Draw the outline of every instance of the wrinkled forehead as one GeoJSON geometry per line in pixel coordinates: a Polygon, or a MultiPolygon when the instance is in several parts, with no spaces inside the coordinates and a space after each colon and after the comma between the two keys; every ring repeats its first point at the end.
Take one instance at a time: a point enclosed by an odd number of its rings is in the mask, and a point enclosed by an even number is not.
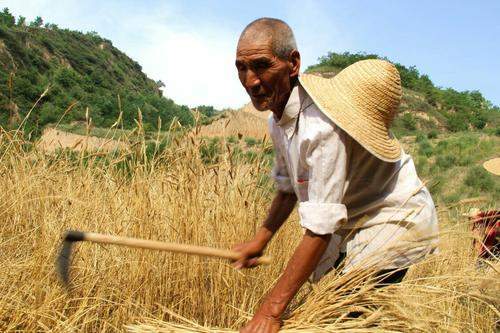
{"type": "Polygon", "coordinates": [[[238,42],[236,53],[237,57],[244,57],[251,56],[257,54],[261,54],[265,53],[270,55],[273,54],[272,50],[272,46],[271,39],[267,36],[263,36],[263,38],[256,38],[258,39],[242,36],[238,42]]]}

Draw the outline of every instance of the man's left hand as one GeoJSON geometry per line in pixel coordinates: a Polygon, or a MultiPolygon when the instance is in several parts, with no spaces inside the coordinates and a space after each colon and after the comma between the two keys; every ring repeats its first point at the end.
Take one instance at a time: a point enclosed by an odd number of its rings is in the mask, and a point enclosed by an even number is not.
{"type": "Polygon", "coordinates": [[[240,331],[242,333],[275,333],[279,331],[281,324],[280,319],[270,315],[261,312],[257,312],[254,316],[240,331]]]}
{"type": "Polygon", "coordinates": [[[288,304],[293,298],[303,284],[314,270],[325,251],[331,238],[331,234],[323,235],[317,235],[307,230],[289,262],[284,272],[278,280],[276,284],[269,293],[252,319],[242,328],[240,332],[247,333],[274,333],[279,331],[280,325],[280,319],[288,304]]]}

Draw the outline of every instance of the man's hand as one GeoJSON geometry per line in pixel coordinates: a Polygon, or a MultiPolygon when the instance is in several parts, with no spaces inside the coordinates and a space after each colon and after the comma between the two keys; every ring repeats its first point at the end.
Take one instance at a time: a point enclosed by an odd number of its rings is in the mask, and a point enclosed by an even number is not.
{"type": "Polygon", "coordinates": [[[233,251],[241,252],[241,258],[233,263],[233,266],[238,269],[245,268],[249,268],[257,266],[257,259],[261,256],[266,244],[254,239],[254,240],[247,242],[239,244],[233,247],[233,251]]]}
{"type": "Polygon", "coordinates": [[[278,332],[280,325],[280,319],[286,308],[289,303],[303,284],[314,270],[325,251],[331,239],[331,234],[323,235],[315,234],[307,229],[302,240],[296,249],[285,270],[275,285],[268,294],[252,320],[240,331],[243,332],[278,332]]]}
{"type": "Polygon", "coordinates": [[[254,317],[239,331],[242,333],[274,333],[279,331],[281,324],[280,318],[276,318],[271,315],[259,312],[254,315],[254,317]]]}
{"type": "Polygon", "coordinates": [[[234,265],[237,269],[244,268],[248,268],[256,266],[257,259],[261,256],[263,251],[277,230],[278,230],[288,217],[293,209],[297,200],[295,193],[290,193],[278,192],[273,200],[270,210],[266,219],[261,227],[260,227],[252,241],[236,245],[233,249],[235,251],[242,252],[242,258],[236,261],[234,265]]]}

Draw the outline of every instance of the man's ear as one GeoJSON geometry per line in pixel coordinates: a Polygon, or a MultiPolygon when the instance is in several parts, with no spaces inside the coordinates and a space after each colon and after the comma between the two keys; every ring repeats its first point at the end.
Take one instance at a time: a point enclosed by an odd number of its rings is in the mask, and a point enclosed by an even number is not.
{"type": "Polygon", "coordinates": [[[290,52],[289,56],[290,76],[291,77],[296,77],[299,75],[300,69],[300,64],[301,60],[300,58],[300,54],[298,50],[294,50],[290,52]]]}

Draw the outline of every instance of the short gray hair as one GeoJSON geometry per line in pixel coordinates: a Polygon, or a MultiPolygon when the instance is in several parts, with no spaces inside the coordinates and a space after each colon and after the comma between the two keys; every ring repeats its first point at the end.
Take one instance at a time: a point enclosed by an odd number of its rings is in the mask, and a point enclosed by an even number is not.
{"type": "Polygon", "coordinates": [[[274,55],[282,59],[286,59],[293,50],[297,50],[297,44],[292,30],[287,23],[279,19],[265,17],[254,20],[246,26],[240,36],[239,40],[249,37],[256,40],[263,38],[271,38],[271,45],[274,55]]]}

